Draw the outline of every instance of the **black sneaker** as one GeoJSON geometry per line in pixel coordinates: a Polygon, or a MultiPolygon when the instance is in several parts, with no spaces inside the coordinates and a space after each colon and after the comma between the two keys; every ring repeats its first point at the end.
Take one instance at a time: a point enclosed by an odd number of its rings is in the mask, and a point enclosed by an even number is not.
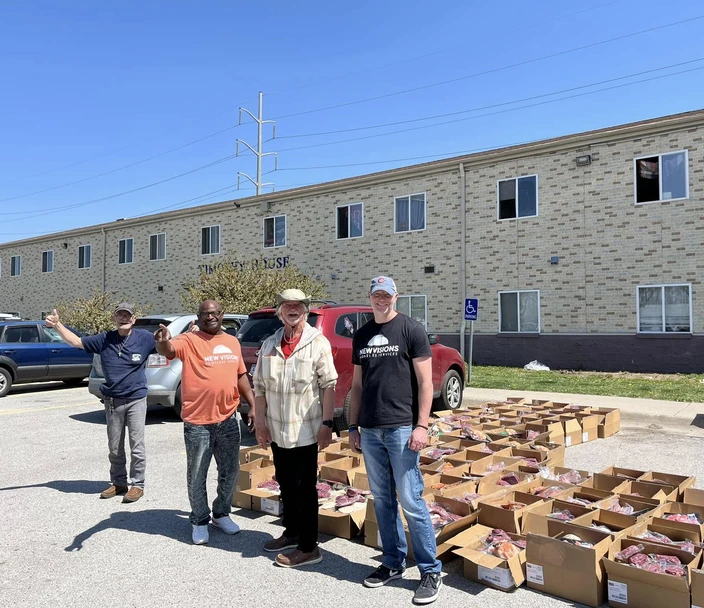
{"type": "Polygon", "coordinates": [[[413,600],[414,604],[428,604],[434,602],[437,598],[439,594],[439,590],[442,583],[440,573],[429,572],[422,575],[421,582],[415,593],[413,600]]]}
{"type": "Polygon", "coordinates": [[[364,579],[363,583],[365,587],[374,588],[379,587],[384,585],[390,581],[397,579],[402,578],[406,568],[399,569],[397,570],[391,569],[384,565],[379,566],[373,573],[364,579]]]}

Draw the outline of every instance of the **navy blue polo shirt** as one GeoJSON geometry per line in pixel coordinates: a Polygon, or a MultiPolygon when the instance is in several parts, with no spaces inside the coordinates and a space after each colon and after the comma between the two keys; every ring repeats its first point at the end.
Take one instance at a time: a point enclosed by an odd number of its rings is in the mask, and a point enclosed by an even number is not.
{"type": "Polygon", "coordinates": [[[147,391],[145,370],[149,354],[156,352],[154,338],[151,332],[140,329],[133,329],[125,339],[115,330],[91,336],[82,337],[81,341],[86,352],[100,355],[103,372],[106,381],[100,388],[101,392],[106,396],[118,398],[140,399],[146,397],[147,391]]]}

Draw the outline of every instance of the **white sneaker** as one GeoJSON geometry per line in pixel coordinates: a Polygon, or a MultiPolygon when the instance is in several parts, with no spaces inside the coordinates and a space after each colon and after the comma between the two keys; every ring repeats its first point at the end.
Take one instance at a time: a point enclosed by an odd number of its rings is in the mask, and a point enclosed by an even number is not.
{"type": "Polygon", "coordinates": [[[232,535],[240,532],[240,527],[231,519],[229,515],[218,518],[212,518],[211,523],[212,526],[219,529],[225,533],[225,534],[232,535]]]}
{"type": "Polygon", "coordinates": [[[209,543],[209,530],[207,525],[193,525],[192,540],[195,545],[203,545],[209,543]]]}

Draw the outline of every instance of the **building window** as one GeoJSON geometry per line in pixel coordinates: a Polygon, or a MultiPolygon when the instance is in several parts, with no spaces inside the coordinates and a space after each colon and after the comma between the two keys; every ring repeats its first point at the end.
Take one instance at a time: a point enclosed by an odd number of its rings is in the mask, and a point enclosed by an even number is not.
{"type": "Polygon", "coordinates": [[[78,269],[87,269],[91,267],[92,247],[91,245],[83,245],[79,246],[78,253],[78,269]]]}
{"type": "Polygon", "coordinates": [[[54,269],[54,250],[49,250],[42,252],[42,273],[52,273],[54,269]]]}
{"type": "Polygon", "coordinates": [[[650,285],[637,287],[637,302],[638,332],[645,333],[691,332],[692,305],[690,284],[676,284],[674,285],[650,285]]]}
{"type": "Polygon", "coordinates": [[[395,232],[404,232],[424,230],[426,227],[426,193],[420,193],[407,196],[395,198],[395,207],[394,211],[395,215],[395,232]]]}
{"type": "Polygon", "coordinates": [[[409,316],[420,323],[427,328],[427,297],[424,295],[406,295],[402,296],[399,296],[395,305],[395,309],[399,312],[409,316]]]}
{"type": "Polygon", "coordinates": [[[685,199],[689,197],[688,186],[688,150],[645,157],[635,158],[635,203],[644,203],[668,200],[685,199]]]}
{"type": "Polygon", "coordinates": [[[363,237],[363,203],[356,203],[354,204],[337,206],[337,239],[345,239],[363,237]]]}
{"type": "Polygon", "coordinates": [[[157,234],[150,235],[150,250],[149,257],[150,261],[162,260],[166,260],[165,243],[165,233],[159,233],[157,234]]]}
{"type": "Polygon", "coordinates": [[[11,276],[21,276],[21,256],[17,256],[12,256],[11,259],[11,273],[10,271],[11,276]]]}
{"type": "Polygon", "coordinates": [[[538,182],[537,175],[529,176],[498,181],[498,220],[512,219],[537,216],[538,212],[538,182]]]}
{"type": "Polygon", "coordinates": [[[201,231],[201,255],[220,254],[220,226],[218,225],[203,227],[201,231]]]}
{"type": "Polygon", "coordinates": [[[519,332],[540,333],[540,295],[538,290],[526,290],[524,291],[509,291],[499,292],[499,332],[519,332]]]}
{"type": "Polygon", "coordinates": [[[281,215],[265,218],[264,219],[264,247],[266,248],[281,247],[286,245],[286,215],[281,215]]]}
{"type": "Polygon", "coordinates": [[[133,263],[133,238],[127,238],[125,239],[120,239],[119,243],[118,264],[129,264],[133,263]]]}

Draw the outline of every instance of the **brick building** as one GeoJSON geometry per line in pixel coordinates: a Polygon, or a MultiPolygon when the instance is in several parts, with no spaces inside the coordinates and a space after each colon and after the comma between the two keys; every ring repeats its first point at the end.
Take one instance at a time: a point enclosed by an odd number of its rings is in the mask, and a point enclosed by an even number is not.
{"type": "Polygon", "coordinates": [[[180,285],[226,257],[241,261],[261,256],[274,270],[290,262],[323,280],[335,301],[364,301],[370,277],[384,273],[395,277],[403,296],[398,304],[455,347],[467,328],[462,323],[463,298],[479,297],[479,320],[475,323],[474,362],[482,364],[522,365],[535,358],[554,368],[571,369],[701,372],[704,363],[704,246],[702,240],[704,225],[704,114],[702,110],[320,184],[303,188],[103,224],[0,245],[0,311],[38,318],[60,300],[87,294],[97,287],[152,304],[154,312],[181,311],[180,285]]]}

